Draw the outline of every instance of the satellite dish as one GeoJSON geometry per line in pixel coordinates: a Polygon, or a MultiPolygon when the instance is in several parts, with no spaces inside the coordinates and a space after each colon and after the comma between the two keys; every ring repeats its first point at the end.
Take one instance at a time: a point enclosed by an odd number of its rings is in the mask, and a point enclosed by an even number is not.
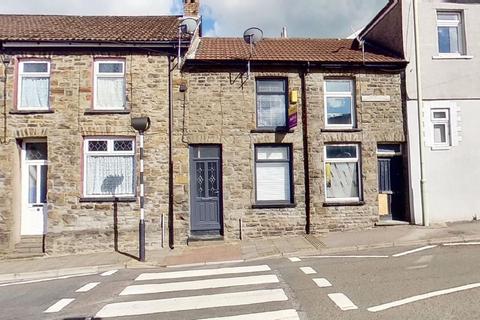
{"type": "Polygon", "coordinates": [[[188,34],[193,35],[197,28],[197,20],[193,18],[187,18],[183,20],[180,25],[180,29],[183,34],[188,34]]]}
{"type": "Polygon", "coordinates": [[[253,27],[246,30],[243,35],[244,40],[247,44],[254,45],[261,41],[263,38],[263,31],[260,29],[256,27],[253,27]]]}

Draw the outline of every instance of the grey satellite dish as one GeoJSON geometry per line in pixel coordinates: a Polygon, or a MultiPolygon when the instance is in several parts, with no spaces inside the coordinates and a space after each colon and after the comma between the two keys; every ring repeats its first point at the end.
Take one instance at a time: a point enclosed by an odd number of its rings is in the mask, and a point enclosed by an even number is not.
{"type": "Polygon", "coordinates": [[[263,31],[260,29],[256,27],[253,27],[246,30],[243,35],[244,40],[247,44],[254,45],[261,41],[263,38],[263,31]]]}
{"type": "Polygon", "coordinates": [[[180,25],[181,32],[184,34],[188,34],[192,35],[195,31],[197,27],[197,20],[192,18],[187,18],[183,20],[180,25]]]}

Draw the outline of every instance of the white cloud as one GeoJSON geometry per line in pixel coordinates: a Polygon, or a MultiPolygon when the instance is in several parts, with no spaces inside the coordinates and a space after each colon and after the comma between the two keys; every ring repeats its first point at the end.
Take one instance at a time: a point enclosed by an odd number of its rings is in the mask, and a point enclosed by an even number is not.
{"type": "Polygon", "coordinates": [[[63,14],[86,15],[162,15],[175,13],[179,13],[179,8],[177,0],[0,0],[0,12],[10,14],[63,14]]]}
{"type": "Polygon", "coordinates": [[[244,30],[252,26],[260,27],[269,38],[279,36],[283,26],[287,26],[289,37],[345,37],[364,26],[386,4],[387,0],[260,0],[201,0],[204,18],[214,21],[213,29],[207,30],[206,36],[241,36],[244,30]]]}

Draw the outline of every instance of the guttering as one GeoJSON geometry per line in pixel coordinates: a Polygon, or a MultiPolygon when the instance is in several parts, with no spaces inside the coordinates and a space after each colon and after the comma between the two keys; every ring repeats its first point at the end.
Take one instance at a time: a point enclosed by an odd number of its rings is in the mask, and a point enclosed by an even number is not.
{"type": "Polygon", "coordinates": [[[303,154],[304,174],[305,196],[306,225],[305,230],[306,234],[311,234],[311,215],[310,192],[310,180],[309,157],[308,128],[307,105],[307,100],[306,79],[306,75],[309,69],[309,63],[307,63],[307,67],[305,71],[301,71],[300,75],[301,79],[302,109],[302,125],[303,147],[303,154]]]}
{"type": "MultiPolygon", "coordinates": [[[[178,41],[154,41],[136,42],[100,41],[7,41],[2,41],[2,46],[6,48],[60,48],[70,47],[77,48],[89,48],[93,47],[112,48],[146,48],[144,47],[153,48],[178,48],[178,41]]],[[[187,49],[190,43],[189,41],[181,41],[181,47],[187,49]]]]}
{"type": "Polygon", "coordinates": [[[429,214],[427,200],[427,184],[425,168],[425,162],[424,153],[425,149],[424,138],[424,118],[423,109],[424,109],[421,71],[421,56],[420,47],[419,28],[418,5],[418,0],[413,0],[414,31],[415,51],[416,82],[417,96],[418,127],[419,143],[420,171],[421,202],[422,208],[422,221],[424,226],[429,226],[430,223],[429,218],[429,214]]]}

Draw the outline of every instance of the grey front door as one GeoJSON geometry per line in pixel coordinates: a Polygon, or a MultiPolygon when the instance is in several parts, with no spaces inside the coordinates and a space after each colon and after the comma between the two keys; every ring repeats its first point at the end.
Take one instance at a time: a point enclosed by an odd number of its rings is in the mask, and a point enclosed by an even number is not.
{"type": "Polygon", "coordinates": [[[213,145],[197,146],[191,146],[190,153],[190,186],[191,192],[191,230],[192,234],[196,234],[221,235],[222,215],[221,201],[222,197],[221,174],[221,157],[220,146],[213,145]]]}

